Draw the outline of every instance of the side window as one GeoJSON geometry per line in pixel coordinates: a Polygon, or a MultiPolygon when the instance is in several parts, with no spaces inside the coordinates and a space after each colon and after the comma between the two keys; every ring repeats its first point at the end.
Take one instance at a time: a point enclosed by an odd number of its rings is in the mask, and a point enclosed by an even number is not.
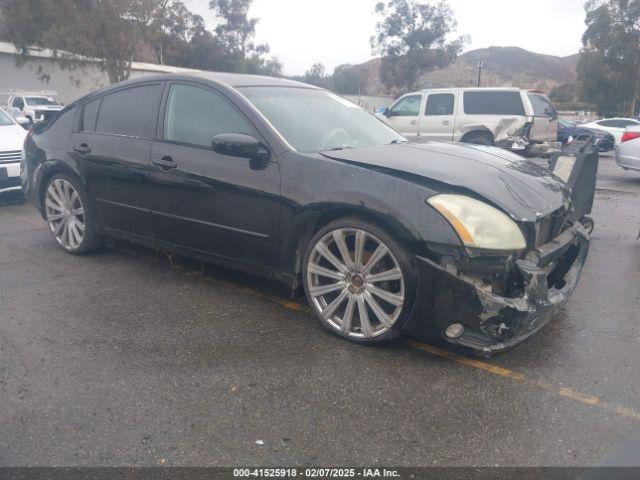
{"type": "Polygon", "coordinates": [[[179,84],[175,84],[171,86],[167,101],[164,125],[164,139],[187,144],[207,147],[211,147],[212,141],[215,136],[224,133],[234,133],[253,134],[253,130],[245,118],[221,95],[213,91],[199,87],[179,84]]]}
{"type": "Polygon", "coordinates": [[[412,95],[401,98],[390,110],[391,116],[418,116],[422,99],[422,95],[412,95]]]}
{"type": "Polygon", "coordinates": [[[24,102],[22,98],[21,97],[17,97],[13,99],[13,104],[12,106],[21,110],[24,108],[24,102]]]}
{"type": "Polygon", "coordinates": [[[428,96],[425,115],[430,116],[452,115],[454,111],[454,94],[431,94],[428,96]]]}
{"type": "Polygon", "coordinates": [[[98,98],[88,103],[83,106],[82,122],[80,130],[87,132],[94,132],[96,127],[96,122],[100,105],[102,98],[98,98]]]}
{"type": "Polygon", "coordinates": [[[514,91],[468,91],[463,93],[464,113],[469,114],[498,115],[525,115],[525,111],[520,92],[514,91]]]}
{"type": "Polygon", "coordinates": [[[551,103],[545,96],[536,94],[528,94],[528,97],[532,105],[534,112],[534,116],[542,117],[556,118],[556,111],[554,107],[551,103]]]}
{"type": "Polygon", "coordinates": [[[162,84],[150,84],[130,88],[109,94],[103,96],[96,123],[96,132],[123,135],[134,137],[147,138],[155,137],[157,110],[161,99],[162,89],[162,84]]]}

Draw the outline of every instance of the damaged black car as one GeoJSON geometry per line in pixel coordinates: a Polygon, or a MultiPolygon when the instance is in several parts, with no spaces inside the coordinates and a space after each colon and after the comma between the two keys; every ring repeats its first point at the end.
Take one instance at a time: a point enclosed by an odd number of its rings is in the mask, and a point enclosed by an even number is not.
{"type": "Polygon", "coordinates": [[[413,144],[356,105],[325,90],[288,80],[246,75],[204,73],[197,75],[167,75],[126,82],[97,91],[66,107],[54,120],[34,126],[26,140],[22,175],[23,189],[42,214],[56,240],[68,253],[84,253],[98,248],[108,236],[269,277],[304,290],[309,303],[323,327],[356,343],[377,343],[405,334],[463,345],[486,355],[522,342],[546,324],[575,288],[588,252],[589,238],[580,224],[568,221],[571,205],[569,188],[549,171],[515,155],[493,147],[429,142],[413,144]]]}

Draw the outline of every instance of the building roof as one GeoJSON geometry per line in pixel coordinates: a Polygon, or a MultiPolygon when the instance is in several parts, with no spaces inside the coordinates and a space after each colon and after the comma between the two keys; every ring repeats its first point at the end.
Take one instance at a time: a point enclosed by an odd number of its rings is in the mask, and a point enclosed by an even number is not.
{"type": "MultiPolygon", "coordinates": [[[[257,75],[214,72],[164,65],[154,64],[139,62],[132,62],[131,69],[137,71],[141,71],[160,74],[180,74],[193,76],[226,84],[232,87],[255,86],[294,86],[312,88],[312,86],[291,80],[257,75]]],[[[56,55],[52,50],[46,49],[33,48],[28,51],[27,56],[31,57],[55,59],[56,55]]],[[[5,42],[0,42],[0,53],[15,55],[19,53],[13,44],[5,42]]],[[[65,60],[71,58],[80,62],[93,62],[98,63],[101,59],[80,56],[61,52],[65,56],[65,60]]]]}

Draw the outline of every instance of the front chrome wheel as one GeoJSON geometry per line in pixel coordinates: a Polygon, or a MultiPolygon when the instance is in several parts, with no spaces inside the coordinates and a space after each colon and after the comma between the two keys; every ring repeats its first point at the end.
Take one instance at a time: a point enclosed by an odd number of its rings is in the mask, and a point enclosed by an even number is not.
{"type": "Polygon", "coordinates": [[[62,178],[56,178],[49,185],[47,189],[45,201],[45,208],[47,221],[54,236],[61,246],[67,250],[73,251],[78,249],[84,240],[86,227],[84,208],[80,197],[71,183],[62,178]]]}
{"type": "Polygon", "coordinates": [[[369,339],[381,336],[393,328],[401,313],[405,302],[405,280],[398,261],[388,246],[370,232],[356,228],[340,228],[329,232],[317,241],[309,255],[306,272],[308,293],[313,307],[324,322],[340,334],[357,339],[369,339]]]}

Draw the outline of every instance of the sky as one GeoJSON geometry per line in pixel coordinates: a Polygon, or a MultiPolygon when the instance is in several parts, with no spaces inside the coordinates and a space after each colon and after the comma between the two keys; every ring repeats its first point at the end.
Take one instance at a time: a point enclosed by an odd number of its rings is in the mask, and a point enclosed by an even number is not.
{"type": "MultiPolygon", "coordinates": [[[[253,0],[250,15],[260,19],[256,29],[256,42],[270,44],[272,54],[278,57],[284,64],[284,73],[288,75],[303,74],[313,63],[322,62],[330,74],[337,65],[345,63],[358,64],[373,58],[369,41],[375,30],[376,18],[374,7],[379,0],[253,0]]],[[[495,46],[517,46],[534,52],[562,56],[570,55],[578,52],[581,46],[581,37],[584,30],[584,0],[448,0],[458,24],[457,35],[466,34],[471,36],[471,41],[465,50],[495,46]]],[[[203,16],[208,26],[215,27],[215,20],[208,8],[209,0],[184,0],[192,11],[203,16]]]]}

